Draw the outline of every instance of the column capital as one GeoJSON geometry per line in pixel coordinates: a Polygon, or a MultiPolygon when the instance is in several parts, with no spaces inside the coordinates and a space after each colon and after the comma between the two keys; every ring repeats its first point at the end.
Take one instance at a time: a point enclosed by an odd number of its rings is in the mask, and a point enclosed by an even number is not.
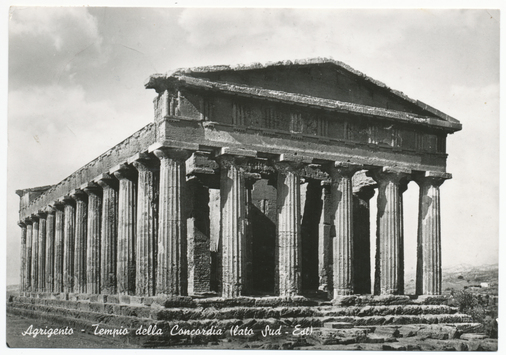
{"type": "Polygon", "coordinates": [[[39,216],[38,214],[34,213],[30,215],[30,217],[33,223],[38,222],[40,217],[39,216]]]}
{"type": "Polygon", "coordinates": [[[71,196],[67,195],[62,197],[61,197],[55,202],[63,206],[71,204],[70,205],[75,203],[74,199],[71,196]]]}
{"type": "Polygon", "coordinates": [[[345,162],[335,161],[330,167],[330,172],[331,176],[336,174],[336,173],[344,177],[352,178],[354,174],[358,171],[363,170],[363,166],[349,163],[345,162]]]}
{"type": "Polygon", "coordinates": [[[47,214],[51,214],[55,213],[56,210],[54,206],[49,205],[47,206],[42,210],[47,214]]]}
{"type": "Polygon", "coordinates": [[[93,179],[93,182],[97,184],[102,188],[110,187],[115,188],[117,187],[117,180],[111,175],[107,173],[103,173],[93,179]]]}
{"type": "Polygon", "coordinates": [[[132,179],[134,176],[136,172],[128,165],[123,163],[115,166],[109,170],[109,173],[114,175],[115,178],[119,180],[128,179],[132,179]]]}
{"type": "Polygon", "coordinates": [[[440,186],[445,180],[450,179],[452,178],[452,174],[444,172],[425,171],[425,172],[418,174],[415,175],[413,179],[419,186],[430,185],[436,187],[440,186]]]}
{"type": "MultiPolygon", "coordinates": [[[[219,164],[220,168],[228,168],[232,166],[239,168],[243,172],[247,170],[247,165],[250,161],[256,157],[256,151],[254,155],[236,155],[227,153],[223,154],[219,153],[216,157],[216,159],[219,164]]],[[[222,151],[223,153],[223,148],[222,151]]]]}
{"type": "Polygon", "coordinates": [[[88,196],[91,194],[99,194],[101,191],[100,186],[97,182],[91,181],[80,186],[80,190],[84,191],[88,196]]]}
{"type": "Polygon", "coordinates": [[[140,159],[134,160],[130,162],[133,167],[138,171],[141,172],[152,171],[157,168],[157,166],[154,160],[155,159],[144,159],[140,159]]]}
{"type": "Polygon", "coordinates": [[[177,161],[181,163],[185,162],[191,155],[192,151],[184,149],[170,148],[164,147],[160,147],[160,148],[153,150],[153,154],[159,159],[162,160],[167,159],[171,159],[177,161]]]}
{"type": "Polygon", "coordinates": [[[37,211],[36,215],[39,219],[43,218],[42,219],[46,218],[47,212],[45,210],[41,209],[42,210],[38,210],[38,213],[37,211]]]}
{"type": "Polygon", "coordinates": [[[19,227],[23,228],[21,229],[26,229],[26,223],[24,221],[20,220],[17,222],[17,223],[19,227]]]}
{"type": "Polygon", "coordinates": [[[65,205],[63,201],[57,200],[51,205],[55,210],[56,212],[56,210],[60,211],[63,211],[64,205],[65,205]]]}
{"type": "Polygon", "coordinates": [[[412,173],[411,169],[404,168],[398,167],[392,167],[387,166],[378,168],[367,171],[366,175],[371,177],[379,184],[390,181],[396,183],[400,183],[402,179],[406,179],[411,177],[411,173],[412,173]]]}
{"type": "Polygon", "coordinates": [[[87,195],[83,190],[79,189],[74,189],[69,193],[70,197],[76,201],[86,201],[87,195]]]}

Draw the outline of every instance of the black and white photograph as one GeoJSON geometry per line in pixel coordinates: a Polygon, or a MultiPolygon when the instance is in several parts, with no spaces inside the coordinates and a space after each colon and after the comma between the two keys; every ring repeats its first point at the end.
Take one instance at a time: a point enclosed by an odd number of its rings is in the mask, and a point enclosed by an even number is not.
{"type": "Polygon", "coordinates": [[[434,7],[340,7],[326,2],[294,6],[288,2],[188,4],[124,4],[130,7],[36,4],[7,6],[5,121],[6,132],[4,260],[5,270],[5,346],[6,350],[65,349],[208,350],[499,351],[500,121],[500,3],[490,2],[467,8],[434,7]]]}

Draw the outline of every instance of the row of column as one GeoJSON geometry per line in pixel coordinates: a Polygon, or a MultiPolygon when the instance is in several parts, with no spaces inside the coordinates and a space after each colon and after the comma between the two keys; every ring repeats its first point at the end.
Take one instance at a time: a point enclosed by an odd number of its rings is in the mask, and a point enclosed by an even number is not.
{"type": "MultiPolygon", "coordinates": [[[[192,152],[186,150],[158,149],[152,151],[159,161],[159,175],[154,172],[158,165],[142,154],[128,160],[129,165],[121,165],[110,171],[112,175],[104,174],[22,222],[21,277],[23,291],[91,293],[137,295],[186,295],[188,286],[187,253],[187,223],[185,214],[186,174],[185,162],[192,152]]],[[[354,283],[355,259],[352,176],[362,167],[336,163],[330,167],[330,184],[324,187],[323,209],[320,226],[320,277],[325,278],[331,273],[334,297],[356,293],[354,283]]],[[[248,197],[246,183],[245,158],[223,153],[218,158],[221,167],[220,188],[221,214],[222,296],[228,298],[241,296],[246,288],[246,237],[248,225],[248,197]]],[[[402,193],[406,188],[410,170],[385,168],[371,170],[370,174],[378,184],[377,242],[375,294],[402,294],[404,282],[402,193]]],[[[290,297],[301,293],[301,249],[300,162],[284,160],[276,163],[278,216],[276,248],[276,283],[279,296],[290,297]]],[[[418,243],[417,294],[441,294],[441,255],[439,187],[448,174],[427,173],[423,176],[417,175],[415,181],[420,185],[418,243]]]]}

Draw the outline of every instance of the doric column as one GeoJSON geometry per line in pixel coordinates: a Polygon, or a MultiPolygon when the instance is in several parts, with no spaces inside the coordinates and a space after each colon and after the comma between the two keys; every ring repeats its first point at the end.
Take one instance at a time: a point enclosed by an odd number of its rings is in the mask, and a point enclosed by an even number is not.
{"type": "Polygon", "coordinates": [[[74,269],[74,254],[75,232],[75,202],[69,197],[64,197],[63,201],[64,203],[64,239],[63,262],[63,292],[68,293],[73,293],[74,269]]]}
{"type": "Polygon", "coordinates": [[[74,255],[74,269],[73,292],[76,293],[87,293],[86,285],[87,283],[86,277],[87,239],[87,196],[84,191],[76,189],[76,190],[71,191],[71,196],[75,201],[76,206],[75,209],[75,232],[74,255]]]}
{"type": "Polygon", "coordinates": [[[39,244],[39,219],[36,215],[32,215],[32,246],[32,271],[31,276],[32,292],[36,292],[39,291],[38,278],[38,266],[39,244]]]}
{"type": "Polygon", "coordinates": [[[335,236],[333,239],[333,289],[334,298],[341,295],[349,295],[354,293],[354,277],[353,260],[354,256],[353,235],[353,205],[352,182],[352,176],[360,168],[336,162],[330,169],[330,173],[331,183],[330,187],[331,209],[331,217],[335,230],[335,236]]]}
{"type": "Polygon", "coordinates": [[[38,214],[39,220],[39,240],[38,263],[38,291],[45,292],[46,280],[45,281],[46,263],[46,213],[40,210],[38,214]]]}
{"type": "Polygon", "coordinates": [[[25,281],[26,273],[26,249],[27,229],[26,224],[22,221],[18,221],[18,225],[21,229],[21,238],[20,261],[20,292],[25,292],[26,288],[26,279],[25,281]]]}
{"type": "Polygon", "coordinates": [[[125,165],[122,165],[110,170],[119,181],[118,198],[118,224],[117,255],[117,290],[118,294],[131,295],[135,294],[135,234],[136,228],[135,224],[136,214],[136,199],[135,172],[125,165]]]}
{"type": "Polygon", "coordinates": [[[25,264],[26,268],[25,274],[26,286],[25,291],[29,292],[32,291],[32,255],[33,233],[33,222],[31,218],[26,218],[25,222],[27,230],[26,239],[26,243],[25,264]]]}
{"type": "Polygon", "coordinates": [[[376,269],[375,294],[402,294],[404,286],[403,283],[403,249],[402,212],[401,179],[407,178],[411,172],[409,169],[383,167],[382,169],[371,171],[371,175],[378,182],[377,217],[377,237],[376,260],[376,269]]]}
{"type": "Polygon", "coordinates": [[[54,271],[55,249],[55,209],[49,206],[45,208],[46,216],[46,246],[45,277],[45,283],[46,281],[45,290],[47,292],[54,292],[54,271]]]}
{"type": "Polygon", "coordinates": [[[63,291],[63,271],[64,249],[64,205],[58,202],[54,204],[55,210],[55,229],[54,264],[54,279],[53,292],[59,293],[63,291]]]}
{"type": "Polygon", "coordinates": [[[333,298],[332,261],[332,244],[331,231],[332,227],[331,210],[330,183],[329,181],[322,181],[322,211],[320,216],[318,240],[318,269],[319,283],[318,290],[328,293],[329,297],[333,298]]]}
{"type": "Polygon", "coordinates": [[[244,170],[241,166],[241,158],[228,155],[220,155],[219,160],[221,169],[220,188],[221,213],[222,273],[222,297],[230,298],[242,296],[245,279],[245,268],[246,264],[245,251],[246,213],[246,192],[245,185],[244,170]]]}
{"type": "Polygon", "coordinates": [[[442,290],[441,247],[441,225],[440,192],[439,188],[445,179],[451,178],[451,174],[434,172],[425,172],[424,176],[417,177],[415,180],[420,187],[417,248],[417,259],[416,292],[419,295],[440,295],[442,290]]]}
{"type": "Polygon", "coordinates": [[[87,293],[94,294],[100,293],[100,276],[101,250],[101,237],[102,193],[100,188],[95,183],[88,183],[81,188],[88,195],[87,226],[86,267],[86,289],[87,293]]]}
{"type": "Polygon", "coordinates": [[[187,295],[187,231],[185,211],[186,177],[185,161],[191,154],[188,150],[161,148],[153,152],[160,161],[159,201],[158,230],[158,243],[156,283],[156,293],[160,295],[187,295]]]}
{"type": "Polygon", "coordinates": [[[370,199],[374,196],[375,190],[371,185],[358,188],[354,195],[353,214],[354,234],[354,272],[355,288],[354,293],[359,294],[371,294],[371,270],[370,255],[371,251],[370,238],[370,199]]]}
{"type": "Polygon", "coordinates": [[[207,292],[211,292],[211,257],[210,234],[210,218],[209,195],[209,188],[203,185],[197,176],[191,176],[187,181],[187,187],[188,191],[187,198],[187,208],[188,212],[187,227],[188,242],[187,244],[188,266],[188,294],[190,295],[207,292]]]}
{"type": "Polygon", "coordinates": [[[103,197],[102,202],[101,227],[101,239],[100,246],[101,250],[100,271],[100,293],[105,294],[116,294],[117,241],[117,213],[118,209],[117,188],[117,181],[107,174],[103,174],[93,180],[102,187],[102,193],[103,197]]]}
{"type": "Polygon", "coordinates": [[[301,290],[301,253],[300,249],[301,241],[301,236],[300,179],[297,162],[282,161],[275,164],[278,171],[277,184],[278,234],[276,246],[277,262],[277,283],[280,297],[290,297],[299,294],[301,290]]]}
{"type": "Polygon", "coordinates": [[[157,181],[155,171],[157,167],[153,161],[138,156],[131,164],[138,170],[137,195],[137,207],[136,238],[136,252],[135,256],[136,260],[136,281],[135,294],[139,296],[153,296],[155,292],[156,279],[155,276],[156,272],[155,265],[156,257],[155,253],[156,247],[156,234],[157,230],[156,217],[156,185],[157,181]]]}

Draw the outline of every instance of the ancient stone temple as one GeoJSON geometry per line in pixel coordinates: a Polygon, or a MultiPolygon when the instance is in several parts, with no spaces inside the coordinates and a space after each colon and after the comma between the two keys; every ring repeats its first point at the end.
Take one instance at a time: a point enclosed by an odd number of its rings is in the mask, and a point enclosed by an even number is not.
{"type": "Polygon", "coordinates": [[[402,295],[404,291],[403,193],[412,179],[419,187],[416,293],[420,295],[441,295],[441,244],[440,185],[452,176],[446,172],[446,136],[461,129],[459,121],[421,102],[407,97],[339,62],[327,58],[232,67],[218,66],[175,70],[167,74],[153,74],[144,86],[155,91],[154,121],[55,185],[17,190],[21,198],[19,223],[21,236],[21,292],[24,297],[60,297],[71,299],[80,295],[117,296],[119,302],[152,297],[180,296],[232,298],[270,296],[285,298],[308,295],[332,299],[353,294],[402,295]],[[376,246],[370,244],[369,200],[377,192],[376,246]],[[375,265],[371,265],[369,255],[376,248],[375,265]]]}

